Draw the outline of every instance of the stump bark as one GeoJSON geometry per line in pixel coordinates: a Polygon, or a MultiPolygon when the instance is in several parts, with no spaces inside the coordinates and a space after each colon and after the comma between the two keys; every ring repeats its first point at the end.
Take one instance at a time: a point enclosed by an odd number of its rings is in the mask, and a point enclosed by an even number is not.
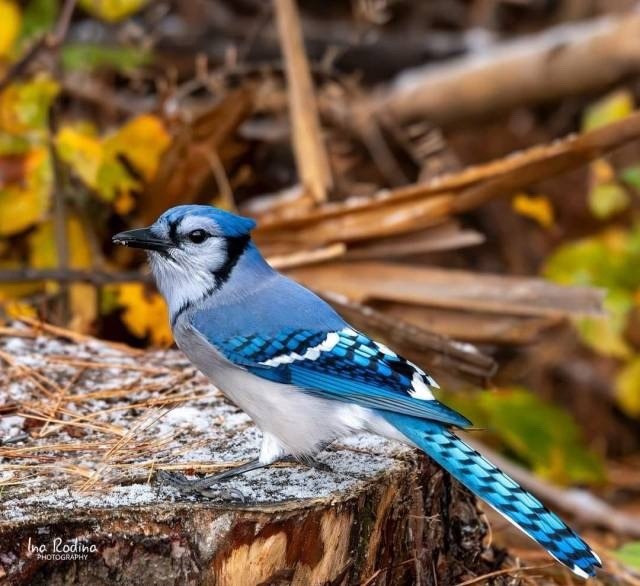
{"type": "Polygon", "coordinates": [[[247,585],[450,584],[496,569],[492,554],[485,544],[486,525],[473,497],[429,460],[413,450],[367,435],[337,443],[319,457],[333,469],[326,473],[288,464],[250,473],[225,485],[243,492],[248,502],[180,495],[175,489],[152,482],[157,468],[180,469],[188,473],[211,471],[257,454],[260,436],[246,416],[227,404],[186,362],[178,352],[136,354],[94,341],[72,342],[25,329],[22,336],[0,337],[0,351],[5,363],[0,378],[0,403],[16,410],[0,417],[4,443],[0,445],[0,577],[9,584],[181,584],[247,585]],[[172,408],[159,418],[153,410],[161,403],[172,408]]]}

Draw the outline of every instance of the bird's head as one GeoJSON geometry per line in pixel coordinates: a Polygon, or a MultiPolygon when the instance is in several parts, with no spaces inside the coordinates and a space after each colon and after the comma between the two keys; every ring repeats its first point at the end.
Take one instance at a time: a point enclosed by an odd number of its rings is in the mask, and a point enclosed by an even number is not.
{"type": "Polygon", "coordinates": [[[182,205],[167,210],[150,227],[122,232],[113,237],[113,243],[147,250],[152,270],[159,288],[169,304],[172,314],[181,307],[217,290],[228,280],[235,266],[250,245],[250,231],[256,226],[254,221],[210,206],[202,205],[182,205]]]}

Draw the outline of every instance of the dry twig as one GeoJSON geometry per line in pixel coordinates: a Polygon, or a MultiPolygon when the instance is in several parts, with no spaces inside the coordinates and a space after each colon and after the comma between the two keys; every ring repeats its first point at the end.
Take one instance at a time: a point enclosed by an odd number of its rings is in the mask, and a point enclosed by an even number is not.
{"type": "Polygon", "coordinates": [[[302,183],[317,202],[326,201],[328,191],[332,186],[332,178],[327,155],[322,139],[322,134],[309,66],[305,53],[302,31],[295,0],[274,0],[276,17],[282,50],[284,55],[286,70],[290,111],[293,133],[293,140],[298,170],[302,183]]]}

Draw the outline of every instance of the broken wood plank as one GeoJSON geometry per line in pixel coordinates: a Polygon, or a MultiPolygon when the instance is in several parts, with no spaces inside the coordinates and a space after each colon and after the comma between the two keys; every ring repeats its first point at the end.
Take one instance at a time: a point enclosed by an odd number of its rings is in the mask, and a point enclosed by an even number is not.
{"type": "Polygon", "coordinates": [[[374,307],[393,320],[401,318],[410,324],[436,334],[457,340],[478,344],[521,345],[533,342],[546,331],[563,323],[565,319],[554,317],[547,317],[507,315],[485,312],[468,311],[438,307],[438,308],[386,301],[374,303],[374,307]]]}
{"type": "Polygon", "coordinates": [[[484,235],[474,230],[462,229],[457,222],[452,221],[437,225],[425,230],[376,239],[371,241],[357,242],[350,246],[344,257],[344,260],[366,260],[413,256],[449,250],[455,250],[480,244],[485,241],[484,235]]]}
{"type": "Polygon", "coordinates": [[[636,112],[626,118],[594,130],[528,149],[491,162],[427,181],[391,190],[383,190],[371,197],[353,197],[341,202],[330,202],[310,209],[294,205],[290,210],[279,207],[275,214],[265,210],[258,214],[259,223],[255,236],[259,243],[272,244],[278,242],[301,243],[307,241],[316,246],[338,241],[349,242],[410,232],[438,224],[450,217],[477,207],[494,198],[511,195],[527,186],[579,167],[608,152],[640,137],[640,112],[636,112]]]}
{"type": "Polygon", "coordinates": [[[339,293],[361,302],[377,300],[444,308],[452,308],[472,312],[483,312],[521,316],[538,316],[556,318],[574,315],[599,315],[602,310],[603,291],[585,287],[565,287],[535,278],[481,274],[463,271],[412,266],[383,262],[368,261],[364,262],[339,262],[323,265],[321,269],[317,267],[301,267],[291,271],[291,277],[316,290],[339,293]]]}

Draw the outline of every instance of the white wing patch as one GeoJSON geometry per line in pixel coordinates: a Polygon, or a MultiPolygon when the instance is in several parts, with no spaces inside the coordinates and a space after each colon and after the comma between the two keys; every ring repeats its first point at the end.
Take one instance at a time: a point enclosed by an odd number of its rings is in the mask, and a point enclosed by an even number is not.
{"type": "MultiPolygon", "coordinates": [[[[340,333],[353,336],[357,335],[357,332],[349,328],[345,328],[340,332],[332,332],[328,333],[325,339],[319,344],[306,350],[303,355],[293,352],[278,355],[273,358],[260,362],[260,366],[275,367],[285,364],[290,364],[296,361],[303,361],[307,360],[314,361],[318,359],[322,353],[331,351],[340,341],[340,333]]],[[[432,388],[439,388],[439,386],[433,378],[427,374],[419,367],[410,361],[405,362],[415,370],[411,383],[411,388],[407,389],[408,394],[413,398],[427,401],[436,400],[432,392],[432,388]]],[[[399,359],[398,355],[382,343],[374,342],[379,351],[384,355],[389,357],[399,359]]]]}
{"type": "Polygon", "coordinates": [[[268,360],[260,362],[261,365],[269,367],[276,367],[283,364],[289,364],[295,361],[309,360],[314,361],[318,359],[322,352],[326,352],[331,351],[340,340],[340,335],[336,332],[330,332],[324,340],[316,346],[307,349],[303,355],[293,352],[286,354],[282,354],[268,360]]]}
{"type": "Polygon", "coordinates": [[[385,345],[381,343],[377,342],[374,342],[379,351],[385,355],[390,356],[396,358],[398,357],[397,354],[390,349],[385,345]]]}
{"type": "MultiPolygon", "coordinates": [[[[439,384],[429,375],[417,365],[410,361],[406,362],[415,369],[420,376],[425,377],[427,381],[429,386],[438,389],[440,388],[439,384]]],[[[415,375],[414,378],[415,381],[415,375]]]]}
{"type": "Polygon", "coordinates": [[[424,383],[420,374],[417,371],[412,378],[412,385],[411,383],[412,390],[409,390],[408,393],[412,398],[423,400],[436,400],[429,386],[424,383]]]}
{"type": "MultiPolygon", "coordinates": [[[[416,372],[412,378],[412,390],[408,390],[409,395],[416,399],[425,400],[435,400],[430,387],[439,389],[440,388],[438,384],[432,377],[427,374],[418,366],[412,362],[407,360],[406,363],[410,365],[416,372]],[[422,380],[423,376],[427,380],[428,385],[422,380]]],[[[382,354],[398,359],[398,355],[382,343],[374,342],[376,346],[382,354]]]]}

